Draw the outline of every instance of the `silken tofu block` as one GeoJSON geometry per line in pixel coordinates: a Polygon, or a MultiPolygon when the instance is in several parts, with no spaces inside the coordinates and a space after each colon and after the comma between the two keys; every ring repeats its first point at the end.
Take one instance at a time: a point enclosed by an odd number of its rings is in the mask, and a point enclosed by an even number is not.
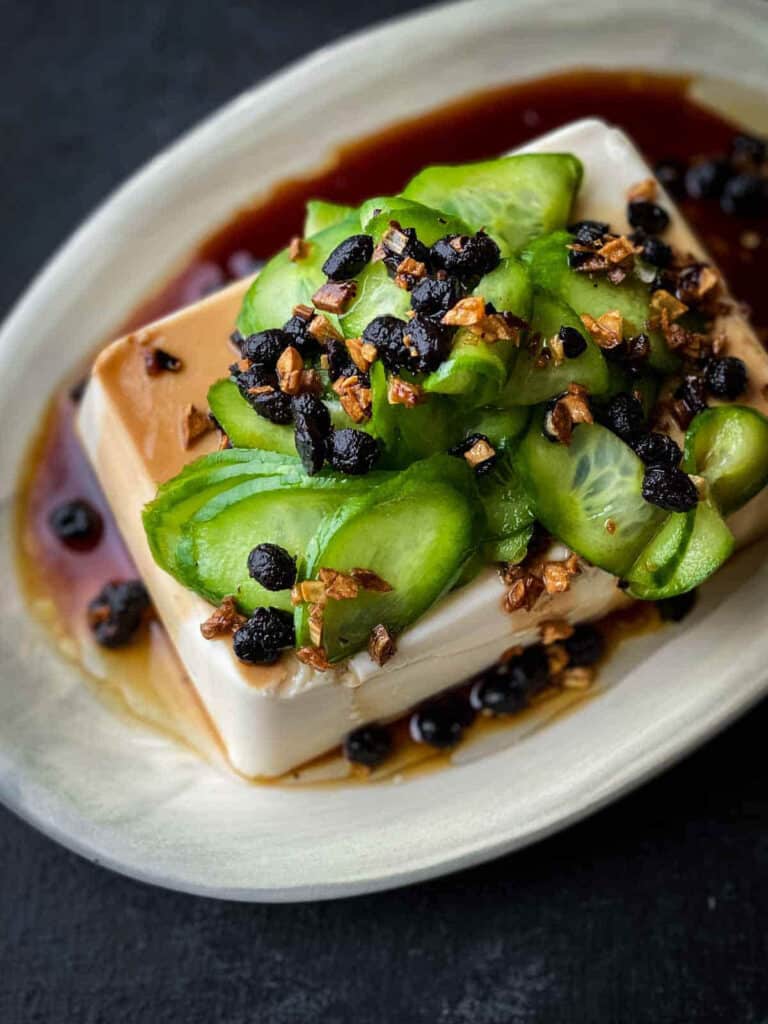
{"type": "MultiPolygon", "coordinates": [[[[399,637],[397,654],[382,668],[361,652],[345,666],[320,674],[287,653],[275,666],[243,666],[233,655],[229,637],[207,642],[200,634],[200,627],[212,608],[157,567],[151,557],[141,522],[141,507],[154,496],[157,485],[175,475],[184,464],[217,447],[217,434],[207,434],[186,449],[182,443],[182,425],[189,405],[205,410],[207,387],[224,373],[236,354],[228,339],[250,281],[243,281],[112,344],[97,359],[79,418],[80,434],[127,544],[184,667],[217,729],[233,769],[247,776],[275,776],[337,745],[349,730],[366,721],[388,719],[489,665],[511,646],[536,642],[541,621],[564,618],[574,623],[596,619],[627,601],[611,576],[590,566],[574,579],[568,592],[543,597],[532,610],[504,611],[505,586],[491,567],[471,583],[447,596],[399,637]],[[181,372],[147,375],[144,355],[154,345],[183,360],[181,372]]],[[[527,145],[526,151],[571,152],[581,159],[586,173],[573,218],[606,220],[618,231],[626,228],[626,190],[652,173],[627,136],[595,119],[570,124],[527,145]]],[[[729,352],[747,362],[751,388],[743,400],[767,412],[763,391],[768,383],[768,359],[746,320],[735,307],[719,325],[729,336],[729,352]]],[[[761,494],[730,521],[741,543],[762,532],[768,509],[768,499],[761,494]]],[[[672,217],[666,240],[701,259],[709,259],[667,195],[660,200],[672,217]]]]}

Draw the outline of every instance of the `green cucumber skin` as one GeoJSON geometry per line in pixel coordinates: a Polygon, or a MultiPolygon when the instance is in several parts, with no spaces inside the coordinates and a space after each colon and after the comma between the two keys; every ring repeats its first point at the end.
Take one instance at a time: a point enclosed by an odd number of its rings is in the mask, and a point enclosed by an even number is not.
{"type": "MultiPolygon", "coordinates": [[[[501,446],[523,433],[530,413],[524,408],[464,410],[463,406],[448,396],[434,395],[423,405],[408,409],[400,405],[389,405],[387,398],[387,383],[383,364],[376,362],[372,368],[373,415],[369,423],[353,424],[335,400],[327,402],[334,426],[363,429],[381,439],[386,447],[381,468],[404,468],[413,462],[448,449],[473,432],[483,432],[495,446],[501,446]]],[[[225,378],[213,384],[208,394],[209,408],[237,449],[268,454],[283,463],[289,458],[296,459],[293,426],[277,425],[259,416],[243,397],[232,380],[225,378]]]]}
{"type": "Polygon", "coordinates": [[[660,533],[641,555],[628,574],[629,592],[632,596],[647,600],[656,600],[679,595],[695,588],[720,568],[734,550],[735,540],[723,518],[740,508],[768,483],[768,420],[756,410],[746,406],[724,405],[705,410],[694,418],[686,435],[683,469],[687,472],[703,476],[710,486],[709,501],[703,501],[689,513],[672,515],[660,533]]]}
{"type": "MultiPolygon", "coordinates": [[[[326,281],[321,267],[333,248],[346,238],[363,230],[378,240],[392,218],[397,219],[403,227],[414,226],[421,240],[428,245],[450,231],[465,232],[469,229],[459,220],[400,197],[380,199],[388,211],[371,218],[373,200],[363,205],[367,222],[362,226],[358,210],[317,201],[308,204],[305,238],[309,249],[309,255],[292,261],[286,248],[267,263],[245,296],[238,321],[238,329],[245,335],[281,325],[291,316],[294,305],[310,302],[312,294],[326,281]]],[[[368,323],[377,316],[388,314],[404,317],[410,306],[410,296],[395,284],[381,263],[372,262],[357,277],[358,292],[355,300],[341,317],[329,316],[345,337],[359,337],[368,323]]]]}
{"type": "MultiPolygon", "coordinates": [[[[512,537],[516,545],[522,544],[524,536],[526,545],[530,537],[535,519],[533,502],[516,463],[516,453],[513,446],[501,454],[494,469],[488,474],[477,479],[478,492],[485,512],[485,543],[501,545],[512,537]]],[[[493,557],[493,561],[504,560],[493,557]]]]}
{"type": "Polygon", "coordinates": [[[538,404],[563,393],[571,382],[586,388],[591,395],[599,396],[608,391],[610,379],[608,367],[600,349],[591,338],[576,314],[568,305],[539,288],[534,294],[530,337],[536,348],[532,351],[529,346],[521,345],[502,397],[502,402],[532,405],[538,404]],[[582,336],[587,346],[585,352],[573,359],[566,359],[558,366],[552,360],[544,367],[537,366],[536,363],[550,338],[557,334],[562,326],[572,327],[582,336]]]}
{"type": "Polygon", "coordinates": [[[207,397],[210,410],[232,443],[238,448],[261,449],[288,456],[296,456],[293,428],[289,425],[276,424],[258,415],[248,402],[241,394],[236,384],[228,378],[224,378],[212,384],[207,397]]]}
{"type": "Polygon", "coordinates": [[[410,307],[410,293],[396,285],[390,276],[384,263],[380,261],[375,261],[368,264],[356,279],[357,285],[356,296],[347,309],[339,318],[339,326],[345,338],[360,337],[367,326],[378,316],[391,315],[405,320],[410,307]]]}
{"type": "MultiPolygon", "coordinates": [[[[293,308],[297,305],[310,303],[312,295],[326,280],[321,268],[328,255],[338,244],[351,235],[360,232],[359,216],[355,213],[307,239],[308,255],[292,261],[287,248],[282,250],[268,262],[258,275],[245,295],[237,323],[238,330],[246,336],[259,331],[282,326],[292,315],[293,308]]],[[[331,321],[336,320],[329,314],[331,321]]]]}
{"type": "Polygon", "coordinates": [[[667,518],[656,535],[641,552],[625,578],[634,597],[641,593],[661,593],[674,575],[684,555],[694,527],[694,514],[689,513],[671,513],[667,518]]]}
{"type": "Polygon", "coordinates": [[[463,436],[461,407],[451,399],[440,395],[430,396],[425,403],[410,408],[397,404],[393,405],[388,402],[386,372],[381,362],[377,361],[372,366],[370,372],[372,395],[372,417],[364,428],[383,443],[382,468],[404,469],[412,463],[447,449],[460,441],[463,436]]]}
{"type": "Polygon", "coordinates": [[[312,534],[326,514],[335,510],[341,503],[387,479],[388,474],[374,473],[363,481],[329,475],[312,477],[292,476],[247,480],[225,491],[211,496],[185,523],[177,548],[177,561],[180,576],[188,587],[214,603],[231,594],[235,596],[242,611],[249,613],[260,604],[278,604],[290,611],[289,594],[279,596],[266,591],[248,577],[246,556],[258,543],[271,542],[287,548],[293,556],[302,556],[312,534]],[[269,530],[259,523],[259,514],[274,508],[269,530]],[[215,559],[215,565],[208,571],[209,552],[215,559]]]}
{"type": "Polygon", "coordinates": [[[471,407],[480,407],[493,404],[499,400],[506,376],[506,364],[484,343],[478,343],[467,329],[459,329],[454,345],[454,354],[426,379],[423,386],[427,393],[447,395],[468,401],[471,407]]]}
{"type": "Polygon", "coordinates": [[[671,572],[664,574],[661,580],[644,583],[640,581],[630,583],[628,590],[630,596],[644,600],[659,600],[680,595],[696,588],[717,571],[731,555],[735,546],[735,539],[712,502],[700,501],[696,508],[684,514],[690,521],[684,540],[671,572]]]}
{"type": "MultiPolygon", "coordinates": [[[[466,412],[458,402],[448,396],[434,395],[423,405],[408,409],[400,405],[389,405],[387,398],[387,383],[383,364],[376,362],[371,369],[373,413],[369,423],[353,424],[336,400],[327,402],[334,426],[363,429],[381,439],[386,447],[381,468],[404,468],[413,462],[449,448],[471,433],[480,432],[488,436],[494,446],[502,446],[522,433],[527,425],[529,411],[521,407],[505,409],[482,409],[466,412]]],[[[287,457],[296,458],[293,426],[274,424],[259,416],[243,397],[232,380],[225,378],[213,384],[208,394],[209,408],[238,450],[260,451],[285,461],[287,457]]]]}
{"type": "Polygon", "coordinates": [[[402,196],[385,196],[373,198],[362,203],[360,209],[360,222],[363,231],[373,236],[376,242],[380,241],[391,221],[395,221],[403,228],[414,228],[418,238],[425,246],[431,246],[440,238],[450,234],[472,234],[472,229],[460,217],[452,216],[441,210],[402,196]]]}
{"type": "Polygon", "coordinates": [[[687,472],[702,476],[708,481],[713,499],[724,515],[729,515],[744,505],[768,484],[768,419],[756,409],[740,405],[724,405],[711,408],[698,414],[691,423],[686,434],[683,467],[687,472]]]}
{"type": "MultiPolygon", "coordinates": [[[[224,378],[213,384],[208,393],[208,401],[211,411],[232,443],[238,448],[260,451],[281,456],[284,463],[287,457],[297,458],[293,426],[273,423],[258,414],[241,394],[233,380],[224,378]]],[[[324,399],[330,413],[333,425],[338,428],[355,426],[335,398],[324,399]]]]}
{"type": "Polygon", "coordinates": [[[185,496],[179,496],[173,503],[169,503],[165,508],[148,506],[143,512],[143,525],[150,549],[155,562],[168,573],[178,579],[182,578],[177,556],[177,549],[184,523],[207,501],[221,492],[248,479],[242,472],[236,473],[227,473],[225,478],[213,483],[206,484],[194,479],[190,481],[193,485],[185,496]]]}
{"type": "Polygon", "coordinates": [[[343,221],[354,218],[356,211],[354,207],[323,200],[309,200],[306,204],[305,218],[303,228],[303,238],[309,238],[328,228],[333,227],[343,221]]]}
{"type": "Polygon", "coordinates": [[[298,459],[289,460],[274,453],[235,449],[205,455],[187,466],[175,477],[161,485],[154,500],[146,505],[142,513],[143,524],[152,555],[157,564],[172,575],[178,576],[178,564],[176,560],[176,547],[183,524],[206,500],[253,477],[297,475],[302,471],[298,459]]]}
{"type": "MultiPolygon", "coordinates": [[[[449,358],[435,371],[426,377],[423,384],[425,391],[460,396],[469,408],[497,404],[517,349],[515,342],[503,340],[490,344],[481,341],[467,329],[463,328],[457,332],[449,358]]],[[[533,296],[530,277],[524,265],[516,259],[502,259],[496,268],[481,279],[472,294],[481,296],[498,310],[512,313],[528,323],[531,315],[533,296]]]]}
{"type": "Polygon", "coordinates": [[[248,489],[249,493],[300,484],[302,478],[299,471],[289,471],[280,476],[260,475],[247,476],[242,478],[236,477],[221,481],[215,481],[180,500],[164,516],[150,513],[145,520],[145,528],[151,547],[163,560],[158,563],[174,577],[192,589],[197,589],[190,573],[190,562],[188,554],[187,527],[216,502],[224,504],[233,493],[248,489]]]}
{"type": "Polygon", "coordinates": [[[470,164],[428,167],[412,178],[403,192],[405,196],[464,219],[474,231],[485,229],[500,243],[504,252],[508,254],[520,251],[535,237],[565,226],[568,221],[572,204],[582,176],[582,165],[572,154],[526,154],[470,164]]]}
{"type": "MultiPolygon", "coordinates": [[[[372,627],[382,622],[395,634],[416,620],[459,580],[465,567],[477,549],[482,529],[482,514],[477,501],[472,472],[463,460],[442,454],[413,465],[373,491],[344,503],[317,531],[308,547],[304,572],[309,579],[315,577],[321,567],[347,571],[354,568],[372,569],[395,588],[388,593],[361,592],[356,599],[326,604],[324,642],[330,662],[342,660],[365,646],[372,627]]],[[[303,605],[296,608],[297,646],[309,644],[308,609],[303,605]]]]}
{"type": "Polygon", "coordinates": [[[571,243],[572,237],[568,232],[560,231],[536,240],[522,255],[530,270],[534,286],[560,298],[579,315],[588,314],[595,318],[612,309],[620,309],[625,321],[625,337],[642,333],[648,334],[651,345],[648,366],[662,374],[673,373],[679,365],[679,359],[670,351],[662,334],[656,330],[649,330],[647,324],[650,313],[650,294],[646,285],[638,279],[630,277],[618,285],[611,284],[607,279],[569,269],[567,245],[571,243]]]}
{"type": "Polygon", "coordinates": [[[482,551],[483,560],[487,563],[500,563],[517,564],[523,560],[526,556],[531,538],[533,534],[533,525],[502,538],[488,541],[483,544],[482,551]]]}
{"type": "Polygon", "coordinates": [[[515,406],[511,405],[503,408],[491,407],[484,407],[473,410],[467,414],[466,425],[462,433],[463,438],[475,433],[484,434],[497,452],[508,448],[526,432],[531,416],[531,409],[527,406],[515,406]]]}
{"type": "Polygon", "coordinates": [[[560,539],[591,563],[622,578],[628,572],[643,548],[656,534],[667,514],[642,498],[643,464],[625,443],[607,429],[597,424],[581,424],[575,428],[570,446],[548,441],[542,433],[542,414],[538,412],[520,446],[517,464],[539,520],[549,532],[560,539]],[[613,525],[613,533],[606,525],[610,519],[613,525]]]}
{"type": "Polygon", "coordinates": [[[362,477],[352,477],[339,475],[328,469],[324,469],[312,477],[305,476],[300,469],[298,473],[288,472],[282,476],[271,476],[255,477],[216,497],[201,508],[190,521],[190,525],[213,520],[222,512],[241,501],[266,490],[333,490],[352,496],[362,492],[367,493],[380,484],[391,480],[394,474],[386,471],[375,470],[362,477]]]}
{"type": "Polygon", "coordinates": [[[185,546],[183,550],[186,578],[198,593],[217,604],[227,595],[234,595],[240,612],[250,615],[256,607],[269,605],[291,611],[290,590],[270,592],[249,577],[247,570],[248,553],[259,543],[274,543],[285,549],[293,556],[301,555],[310,538],[325,516],[333,512],[345,496],[337,490],[301,489],[290,488],[283,491],[273,490],[254,495],[223,512],[215,519],[190,525],[185,532],[185,546]]]}
{"type": "Polygon", "coordinates": [[[192,482],[213,471],[222,471],[228,467],[242,466],[248,475],[254,475],[258,472],[269,474],[289,466],[300,466],[299,457],[288,458],[284,455],[270,451],[234,447],[204,455],[188,464],[175,476],[159,486],[155,499],[148,504],[148,508],[171,498],[177,489],[189,486],[192,482]]]}

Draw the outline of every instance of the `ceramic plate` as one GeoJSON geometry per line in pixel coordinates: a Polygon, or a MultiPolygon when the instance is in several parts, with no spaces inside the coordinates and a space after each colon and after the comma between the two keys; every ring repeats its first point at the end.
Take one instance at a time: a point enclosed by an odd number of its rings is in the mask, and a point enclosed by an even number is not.
{"type": "Polygon", "coordinates": [[[106,336],[200,239],[274,181],[318,166],[338,144],[471,92],[569,66],[635,66],[693,74],[697,91],[738,114],[766,111],[758,96],[768,61],[768,24],[763,3],[647,0],[638,5],[597,0],[517,0],[431,9],[329,47],[237,99],[150,163],[101,207],[45,268],[8,319],[0,337],[1,504],[0,569],[5,584],[0,601],[0,796],[17,813],[75,851],[127,874],[168,887],[247,901],[315,899],[382,889],[464,867],[531,842],[593,811],[662,769],[731,720],[768,690],[768,639],[754,627],[753,612],[768,601],[768,572],[761,549],[740,557],[715,580],[686,626],[630,641],[603,674],[601,695],[511,746],[396,785],[296,790],[246,785],[148,730],[131,725],[102,705],[29,617],[14,582],[11,545],[12,493],[22,455],[54,385],[106,336]],[[413,40],[430,40],[408,79],[388,73],[413,40]],[[328,109],[345,109],[344,119],[322,118],[328,109]],[[729,79],[726,88],[701,75],[729,79]]]}

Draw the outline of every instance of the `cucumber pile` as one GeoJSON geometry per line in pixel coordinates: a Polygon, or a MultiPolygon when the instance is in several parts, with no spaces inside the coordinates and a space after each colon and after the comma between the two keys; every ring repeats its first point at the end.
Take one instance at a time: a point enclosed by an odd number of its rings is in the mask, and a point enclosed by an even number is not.
{"type": "MultiPolygon", "coordinates": [[[[396,196],[374,197],[356,208],[318,200],[308,203],[304,235],[269,261],[246,294],[233,337],[241,356],[209,390],[209,408],[231,447],[196,460],[163,486],[143,514],[152,555],[164,570],[217,606],[231,596],[239,613],[234,649],[244,662],[270,662],[287,646],[315,668],[326,668],[365,648],[383,664],[399,634],[451,589],[465,584],[487,563],[523,561],[537,525],[590,563],[613,573],[636,598],[659,601],[694,589],[723,563],[734,546],[725,518],[768,483],[768,421],[754,409],[733,403],[747,386],[746,370],[737,358],[714,356],[708,337],[708,301],[690,285],[697,271],[662,243],[649,245],[650,226],[619,235],[597,221],[568,222],[583,171],[570,154],[546,154],[424,169],[396,196]],[[653,429],[662,395],[686,428],[684,451],[663,431],[653,429]]],[[[666,216],[650,219],[663,230],[666,216]]]]}

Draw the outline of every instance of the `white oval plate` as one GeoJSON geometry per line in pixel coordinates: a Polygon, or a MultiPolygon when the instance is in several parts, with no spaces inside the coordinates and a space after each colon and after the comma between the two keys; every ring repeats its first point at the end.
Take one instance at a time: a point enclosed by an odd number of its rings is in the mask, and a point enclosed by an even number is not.
{"type": "Polygon", "coordinates": [[[753,616],[768,600],[768,571],[753,549],[719,576],[686,626],[627,644],[605,673],[606,692],[512,747],[399,785],[293,790],[245,785],[152,733],[129,725],[96,700],[72,666],[56,655],[26,612],[14,581],[11,527],[13,490],[23,452],[56,383],[105,337],[199,240],[273,182],[317,166],[338,144],[473,91],[575,65],[649,68],[723,76],[737,85],[717,94],[743,110],[747,88],[762,88],[768,53],[765,7],[759,0],[620,3],[603,0],[517,0],[431,8],[325,49],[237,99],[149,164],[101,207],[45,268],[10,316],[0,336],[0,501],[0,570],[4,583],[0,604],[0,797],[17,813],[69,847],[116,870],[160,885],[219,897],[279,901],[325,898],[386,888],[464,867],[531,842],[584,816],[671,763],[744,710],[767,690],[768,645],[753,616]],[[406,52],[418,55],[407,76],[391,73],[406,52]]]}

